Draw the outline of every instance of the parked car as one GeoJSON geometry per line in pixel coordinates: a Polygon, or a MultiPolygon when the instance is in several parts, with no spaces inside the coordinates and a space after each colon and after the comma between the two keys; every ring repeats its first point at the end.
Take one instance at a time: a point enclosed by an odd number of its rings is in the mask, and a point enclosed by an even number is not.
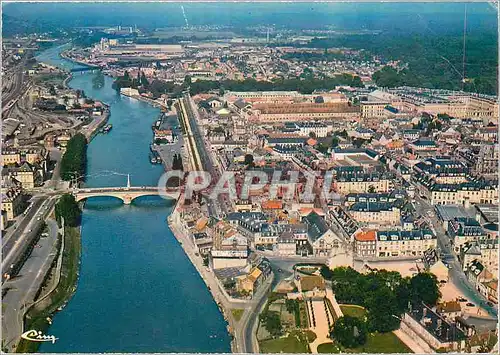
{"type": "Polygon", "coordinates": [[[466,302],[466,306],[471,307],[473,307],[476,306],[472,303],[468,302],[467,304],[466,302]]]}

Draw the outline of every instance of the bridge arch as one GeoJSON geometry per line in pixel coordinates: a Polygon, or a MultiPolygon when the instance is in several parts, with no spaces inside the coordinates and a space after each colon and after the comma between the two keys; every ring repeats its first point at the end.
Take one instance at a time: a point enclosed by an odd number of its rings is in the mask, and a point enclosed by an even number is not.
{"type": "MultiPolygon", "coordinates": [[[[96,188],[94,189],[86,189],[79,191],[72,192],[77,202],[90,198],[105,196],[110,197],[114,197],[120,199],[125,204],[131,204],[133,200],[139,197],[146,196],[160,196],[158,189],[152,188],[132,188],[128,189],[112,188],[107,189],[103,188],[96,188]]],[[[178,192],[170,192],[165,195],[171,199],[178,200],[180,193],[178,192]]]]}

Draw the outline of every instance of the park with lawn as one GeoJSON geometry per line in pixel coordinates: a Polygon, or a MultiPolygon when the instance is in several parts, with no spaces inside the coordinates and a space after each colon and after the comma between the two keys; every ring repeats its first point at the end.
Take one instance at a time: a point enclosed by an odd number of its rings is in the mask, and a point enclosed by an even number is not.
{"type": "Polygon", "coordinates": [[[322,344],[318,346],[318,353],[413,353],[392,331],[387,333],[379,333],[369,334],[367,337],[366,343],[360,346],[352,348],[344,348],[336,342],[322,344]]]}
{"type": "Polygon", "coordinates": [[[331,270],[326,267],[321,269],[321,276],[329,281],[342,314],[332,314],[333,319],[324,330],[314,322],[324,324],[320,315],[322,308],[310,306],[321,300],[323,290],[317,289],[313,299],[307,292],[297,295],[283,294],[271,293],[264,309],[260,315],[257,336],[262,353],[306,353],[317,350],[318,353],[412,353],[411,349],[396,336],[393,331],[399,329],[401,316],[408,310],[408,305],[414,302],[435,305],[440,296],[437,279],[431,274],[421,273],[411,277],[403,278],[400,273],[381,270],[362,274],[349,267],[342,267],[331,270]]]}

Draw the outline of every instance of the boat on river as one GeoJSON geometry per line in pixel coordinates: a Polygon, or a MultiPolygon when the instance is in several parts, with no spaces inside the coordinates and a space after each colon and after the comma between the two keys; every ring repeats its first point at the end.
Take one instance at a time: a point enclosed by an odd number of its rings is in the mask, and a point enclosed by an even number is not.
{"type": "Polygon", "coordinates": [[[104,126],[100,131],[100,132],[105,134],[108,133],[109,133],[109,132],[112,128],[112,124],[108,124],[104,126]]]}

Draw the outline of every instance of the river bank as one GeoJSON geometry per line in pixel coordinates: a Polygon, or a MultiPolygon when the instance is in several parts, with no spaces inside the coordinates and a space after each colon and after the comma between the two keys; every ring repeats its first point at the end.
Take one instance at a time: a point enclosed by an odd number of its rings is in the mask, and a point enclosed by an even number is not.
{"type": "MultiPolygon", "coordinates": [[[[62,257],[62,263],[59,269],[49,271],[49,276],[45,285],[41,287],[42,293],[45,286],[49,288],[47,293],[33,304],[25,314],[24,321],[24,329],[36,329],[46,335],[51,324],[54,314],[64,308],[76,291],[79,273],[81,249],[81,233],[79,228],[66,228],[63,239],[61,237],[61,248],[58,250],[62,257]],[[56,278],[57,283],[50,288],[50,282],[52,278],[56,278]],[[59,271],[59,277],[55,274],[59,271]]],[[[16,349],[17,353],[30,353],[38,351],[40,343],[21,339],[16,349]]]]}
{"type": "MultiPolygon", "coordinates": [[[[168,224],[173,234],[181,246],[183,250],[195,268],[207,287],[227,323],[227,329],[232,338],[231,343],[231,349],[233,353],[241,352],[238,346],[235,335],[237,324],[238,323],[235,319],[231,308],[228,303],[229,303],[228,297],[223,287],[209,268],[203,265],[203,261],[201,257],[195,255],[195,247],[187,234],[182,230],[182,226],[179,222],[179,218],[177,209],[179,202],[184,197],[181,195],[174,208],[171,214],[167,219],[168,224]]],[[[245,303],[243,300],[241,306],[244,307],[245,303]]]]}
{"type": "Polygon", "coordinates": [[[156,100],[151,99],[143,96],[141,95],[135,95],[127,94],[126,92],[122,91],[120,91],[120,94],[124,96],[136,99],[147,103],[151,105],[156,108],[160,108],[163,110],[167,110],[168,108],[168,106],[167,105],[156,100]]]}
{"type": "Polygon", "coordinates": [[[68,55],[69,50],[65,50],[67,51],[62,51],[60,54],[61,57],[69,61],[76,63],[85,67],[96,68],[96,69],[100,68],[100,66],[93,64],[88,63],[75,59],[68,55]]]}
{"type": "Polygon", "coordinates": [[[93,119],[93,121],[86,126],[82,127],[83,128],[79,131],[84,134],[86,138],[88,143],[90,143],[95,136],[99,133],[100,128],[102,128],[108,121],[111,114],[108,106],[106,106],[107,108],[105,112],[100,116],[97,117],[93,119]]]}

